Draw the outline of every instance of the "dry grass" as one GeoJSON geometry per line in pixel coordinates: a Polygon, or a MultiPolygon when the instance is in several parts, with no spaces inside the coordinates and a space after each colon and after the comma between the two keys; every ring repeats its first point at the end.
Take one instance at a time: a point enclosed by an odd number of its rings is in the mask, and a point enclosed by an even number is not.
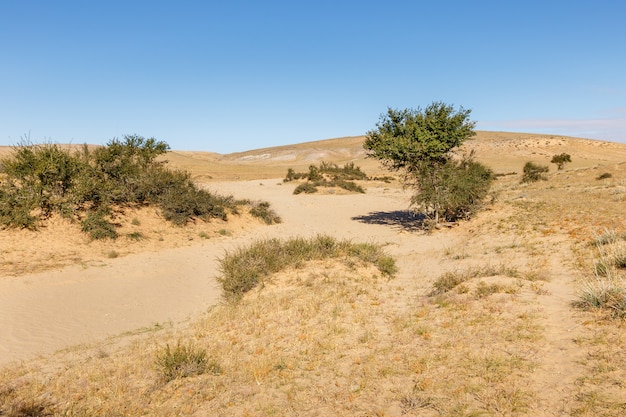
{"type": "Polygon", "coordinates": [[[535,392],[524,380],[535,369],[534,346],[542,336],[537,316],[527,307],[508,309],[507,298],[482,298],[460,295],[416,299],[405,314],[399,314],[394,305],[395,291],[385,291],[384,287],[394,285],[374,267],[338,266],[319,261],[296,273],[278,273],[270,284],[249,294],[240,303],[216,306],[203,320],[181,334],[155,333],[119,350],[107,346],[84,351],[60,368],[41,368],[33,364],[4,371],[0,388],[0,410],[11,410],[27,398],[42,398],[38,404],[52,415],[242,415],[420,415],[426,410],[437,415],[473,415],[480,412],[504,415],[523,412],[532,405],[535,392]],[[206,366],[205,357],[219,364],[219,372],[199,372],[197,364],[206,366]],[[193,340],[193,348],[164,350],[163,345],[178,346],[181,339],[193,340]],[[190,362],[173,356],[193,357],[189,366],[175,366],[170,363],[190,362]]]}

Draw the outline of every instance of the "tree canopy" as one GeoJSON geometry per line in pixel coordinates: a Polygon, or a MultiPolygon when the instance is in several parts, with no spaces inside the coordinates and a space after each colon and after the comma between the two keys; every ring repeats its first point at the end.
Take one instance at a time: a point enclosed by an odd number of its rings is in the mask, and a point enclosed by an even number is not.
{"type": "Polygon", "coordinates": [[[387,113],[382,115],[374,130],[369,131],[364,146],[370,156],[378,159],[388,168],[396,171],[404,169],[412,171],[420,164],[425,162],[430,164],[444,163],[447,159],[451,150],[458,147],[466,140],[474,136],[475,122],[469,120],[470,110],[460,109],[456,112],[454,107],[440,102],[435,102],[424,109],[408,109],[400,110],[388,108],[387,113]]]}

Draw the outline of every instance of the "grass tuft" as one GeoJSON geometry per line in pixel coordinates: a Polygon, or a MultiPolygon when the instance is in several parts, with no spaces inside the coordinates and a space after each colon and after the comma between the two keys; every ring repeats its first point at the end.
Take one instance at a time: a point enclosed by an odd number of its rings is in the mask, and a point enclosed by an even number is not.
{"type": "Polygon", "coordinates": [[[517,269],[504,266],[504,265],[495,266],[487,265],[489,266],[471,268],[463,271],[447,272],[441,275],[433,284],[433,290],[428,294],[431,296],[437,295],[445,293],[466,282],[474,278],[480,278],[501,275],[516,278],[521,276],[517,269]]]}
{"type": "Polygon", "coordinates": [[[206,372],[210,372],[217,375],[222,373],[222,368],[215,362],[208,359],[206,351],[191,343],[183,344],[179,341],[175,347],[171,347],[169,344],[157,352],[155,363],[161,377],[164,382],[168,382],[175,379],[204,374],[206,372]]]}

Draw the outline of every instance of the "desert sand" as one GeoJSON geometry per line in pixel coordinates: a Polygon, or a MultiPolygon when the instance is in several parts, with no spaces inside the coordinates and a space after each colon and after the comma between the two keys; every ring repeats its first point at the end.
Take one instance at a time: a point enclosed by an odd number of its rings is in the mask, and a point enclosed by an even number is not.
{"type": "MultiPolygon", "coordinates": [[[[0,236],[0,367],[41,356],[46,362],[52,353],[77,345],[94,346],[112,338],[121,339],[162,327],[183,329],[223,300],[215,279],[219,274],[218,260],[225,252],[264,238],[285,238],[326,234],[339,238],[382,244],[396,259],[399,271],[389,286],[381,285],[377,300],[397,314],[411,309],[429,290],[434,279],[448,271],[463,271],[482,265],[514,267],[535,278],[522,282],[518,300],[526,309],[518,315],[535,314],[543,337],[532,354],[536,364],[527,383],[537,395],[528,415],[568,415],[562,398],[572,401],[575,383],[584,371],[580,361],[588,353],[575,341],[584,339],[589,316],[570,307],[578,292],[581,275],[574,248],[606,229],[626,229],[626,145],[581,139],[525,134],[480,132],[477,138],[467,143],[467,150],[474,148],[477,158],[502,175],[495,185],[496,201],[473,219],[429,233],[419,228],[408,209],[411,193],[398,182],[365,182],[366,194],[325,193],[293,196],[294,185],[281,181],[289,166],[299,170],[322,161],[354,162],[370,175],[386,174],[375,161],[367,159],[361,147],[362,137],[345,138],[225,155],[202,152],[170,152],[166,157],[171,166],[190,170],[198,182],[211,191],[240,198],[269,201],[283,222],[269,227],[247,216],[233,217],[228,223],[198,224],[183,228],[169,227],[152,212],[129,213],[124,227],[131,231],[130,218],[136,218],[148,238],[138,242],[121,238],[114,242],[89,242],[71,225],[58,220],[38,232],[2,230],[0,236]],[[552,166],[549,180],[535,185],[520,185],[521,169],[526,160],[548,165],[551,155],[567,151],[574,161],[559,172],[552,166]],[[598,182],[595,177],[604,172],[612,173],[611,184],[598,182]]],[[[396,400],[385,415],[403,415],[396,400]]],[[[499,275],[494,282],[511,280],[499,275]]]]}

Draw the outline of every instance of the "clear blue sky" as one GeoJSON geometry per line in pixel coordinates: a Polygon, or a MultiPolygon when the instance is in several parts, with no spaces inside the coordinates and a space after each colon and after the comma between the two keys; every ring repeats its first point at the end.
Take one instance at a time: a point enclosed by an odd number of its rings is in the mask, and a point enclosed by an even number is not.
{"type": "Polygon", "coordinates": [[[0,145],[13,145],[29,134],[32,141],[104,144],[112,138],[134,133],[166,141],[173,149],[210,151],[224,153],[336,137],[361,135],[372,129],[386,108],[418,108],[437,100],[469,109],[478,129],[558,134],[626,142],[626,4],[623,0],[461,1],[325,1],[226,1],[72,1],[0,0],[0,145]]]}

